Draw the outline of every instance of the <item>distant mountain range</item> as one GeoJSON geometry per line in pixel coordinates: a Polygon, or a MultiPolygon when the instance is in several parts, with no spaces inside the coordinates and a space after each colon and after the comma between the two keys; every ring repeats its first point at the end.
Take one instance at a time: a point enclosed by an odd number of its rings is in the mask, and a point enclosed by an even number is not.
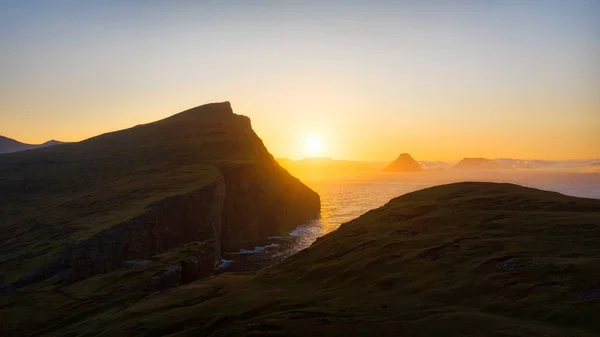
{"type": "Polygon", "coordinates": [[[59,141],[53,140],[48,141],[41,144],[31,144],[23,143],[13,139],[4,136],[0,136],[0,154],[6,153],[10,153],[28,150],[33,149],[46,147],[64,143],[59,141]]]}
{"type": "Polygon", "coordinates": [[[444,170],[448,169],[463,170],[508,170],[517,169],[521,170],[525,169],[570,171],[585,172],[600,172],[600,159],[557,160],[552,160],[501,158],[496,159],[480,158],[464,158],[455,164],[443,161],[416,161],[407,153],[403,153],[394,161],[387,166],[383,171],[390,172],[398,172],[444,170]]]}
{"type": "Polygon", "coordinates": [[[494,160],[483,158],[465,158],[452,167],[449,163],[438,161],[426,161],[418,162],[412,158],[411,154],[403,153],[398,156],[399,157],[382,170],[385,172],[416,172],[426,170],[428,171],[435,170],[453,169],[466,170],[495,169],[510,168],[510,166],[502,164],[494,160]]]}
{"type": "Polygon", "coordinates": [[[457,162],[447,161],[438,161],[416,160],[408,153],[403,153],[390,163],[344,160],[329,158],[307,158],[296,160],[285,158],[276,158],[280,165],[299,178],[312,180],[316,179],[347,178],[361,177],[378,174],[378,172],[392,172],[451,171],[526,170],[540,170],[582,172],[592,173],[600,171],[600,159],[562,160],[539,160],[504,158],[493,159],[468,157],[457,162]]]}

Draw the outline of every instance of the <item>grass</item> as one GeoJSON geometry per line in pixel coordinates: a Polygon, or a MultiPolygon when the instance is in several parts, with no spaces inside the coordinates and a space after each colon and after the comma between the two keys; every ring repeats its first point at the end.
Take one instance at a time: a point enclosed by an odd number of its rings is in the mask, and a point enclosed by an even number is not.
{"type": "Polygon", "coordinates": [[[138,267],[123,269],[108,273],[94,276],[66,287],[57,286],[55,278],[20,289],[11,296],[1,297],[0,305],[5,308],[0,313],[0,321],[4,322],[1,330],[19,327],[12,334],[21,333],[25,335],[34,331],[42,334],[47,330],[79,322],[90,316],[122,309],[128,304],[141,300],[149,295],[145,289],[149,279],[152,275],[172,264],[179,263],[189,256],[197,253],[205,243],[201,242],[193,242],[151,258],[151,263],[138,267]]]}
{"type": "Polygon", "coordinates": [[[181,282],[208,273],[225,243],[255,246],[257,239],[264,240],[309,215],[318,213],[319,197],[278,165],[254,132],[247,117],[233,114],[228,102],[200,106],[156,122],[102,135],[77,143],[63,144],[46,148],[0,155],[0,287],[0,335],[45,335],[67,326],[76,325],[98,315],[119,312],[149,295],[148,278],[171,264],[186,261],[183,269],[191,263],[188,257],[198,257],[200,270],[183,272],[181,282]],[[151,259],[153,263],[128,270],[126,259],[151,259]],[[18,282],[19,287],[3,287],[32,274],[43,275],[32,282],[18,282]],[[66,245],[72,245],[81,249],[73,255],[62,254],[66,245]],[[85,271],[72,279],[79,262],[85,271]],[[239,241],[227,240],[234,234],[240,237],[239,241]],[[64,280],[60,273],[65,271],[71,272],[64,280]],[[215,181],[219,186],[204,189],[215,181]]]}
{"type": "Polygon", "coordinates": [[[600,334],[600,323],[596,320],[600,307],[600,244],[600,200],[579,198],[507,184],[481,183],[460,183],[434,187],[404,195],[343,225],[338,230],[319,239],[310,247],[275,266],[253,273],[227,273],[192,283],[115,310],[95,313],[82,324],[73,324],[46,331],[50,335],[111,336],[115,335],[180,336],[400,336],[595,336],[600,334]]]}
{"type": "Polygon", "coordinates": [[[36,150],[0,155],[0,270],[0,287],[9,284],[51,262],[67,243],[83,240],[97,233],[142,214],[153,203],[200,188],[210,183],[221,174],[222,169],[241,165],[272,166],[277,165],[251,128],[248,117],[233,114],[228,102],[204,105],[156,122],[102,135],[77,143],[64,144],[36,150]]]}

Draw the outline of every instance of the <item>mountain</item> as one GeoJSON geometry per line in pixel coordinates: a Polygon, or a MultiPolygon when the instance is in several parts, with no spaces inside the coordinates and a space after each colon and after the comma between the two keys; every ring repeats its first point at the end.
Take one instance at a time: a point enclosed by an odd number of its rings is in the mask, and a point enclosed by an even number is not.
{"type": "Polygon", "coordinates": [[[64,143],[56,140],[51,140],[41,144],[30,144],[22,143],[13,139],[2,136],[0,136],[0,154],[7,153],[17,152],[31,149],[40,148],[51,146],[64,143]]]}
{"type": "Polygon", "coordinates": [[[98,308],[103,298],[81,295],[98,285],[91,279],[62,290],[71,300],[68,305],[53,303],[52,299],[61,298],[61,292],[50,295],[42,302],[27,302],[27,295],[4,306],[5,318],[23,312],[27,317],[23,322],[28,328],[37,320],[56,321],[37,333],[52,336],[140,335],[153,336],[433,336],[599,336],[600,328],[596,315],[600,309],[599,269],[600,255],[600,200],[579,198],[508,184],[486,183],[457,183],[429,188],[404,195],[343,225],[337,230],[320,238],[311,246],[277,265],[257,272],[227,273],[205,279],[123,306],[98,308]],[[27,304],[38,310],[25,310],[27,304]]]}
{"type": "Polygon", "coordinates": [[[421,165],[416,161],[407,153],[401,153],[398,158],[387,166],[383,171],[388,172],[407,172],[422,171],[423,169],[421,165]]]}
{"type": "Polygon", "coordinates": [[[125,282],[135,296],[150,290],[164,289],[212,274],[222,261],[221,254],[266,243],[269,236],[286,234],[300,224],[319,215],[320,203],[318,195],[278,165],[253,130],[248,117],[234,114],[229,103],[225,102],[200,106],[156,122],[102,135],[84,141],[0,156],[0,267],[2,271],[0,284],[7,293],[51,285],[52,291],[89,279],[97,286],[106,290],[118,283],[103,274],[118,272],[120,282],[125,282]],[[126,274],[135,266],[134,274],[126,274]]]}
{"type": "Polygon", "coordinates": [[[500,169],[505,167],[496,161],[490,159],[482,158],[464,158],[452,168],[457,169],[464,169],[468,170],[481,169],[500,169]]]}

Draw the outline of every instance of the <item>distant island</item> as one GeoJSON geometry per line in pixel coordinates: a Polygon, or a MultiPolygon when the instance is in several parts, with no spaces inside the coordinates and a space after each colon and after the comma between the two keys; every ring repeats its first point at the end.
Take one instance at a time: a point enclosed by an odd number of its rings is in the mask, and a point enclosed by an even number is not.
{"type": "Polygon", "coordinates": [[[452,168],[457,169],[464,169],[468,170],[481,169],[500,169],[505,167],[503,165],[494,160],[483,158],[464,158],[457,164],[452,168]]]}
{"type": "Polygon", "coordinates": [[[423,167],[416,161],[412,158],[410,154],[406,153],[403,153],[398,156],[399,157],[382,170],[385,172],[415,172],[422,171],[423,167]]]}
{"type": "Polygon", "coordinates": [[[47,147],[65,143],[56,140],[52,140],[45,142],[41,144],[31,144],[23,143],[13,139],[4,136],[0,136],[0,154],[7,153],[12,153],[17,152],[39,148],[47,147]]]}

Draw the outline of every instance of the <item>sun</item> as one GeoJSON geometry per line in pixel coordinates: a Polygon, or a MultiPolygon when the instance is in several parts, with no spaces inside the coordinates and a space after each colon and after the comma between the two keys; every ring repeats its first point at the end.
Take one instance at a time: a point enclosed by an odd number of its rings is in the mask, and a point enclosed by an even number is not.
{"type": "Polygon", "coordinates": [[[317,155],[321,153],[322,151],[322,144],[320,139],[316,137],[312,136],[306,138],[305,145],[305,149],[309,154],[313,155],[317,155]]]}

